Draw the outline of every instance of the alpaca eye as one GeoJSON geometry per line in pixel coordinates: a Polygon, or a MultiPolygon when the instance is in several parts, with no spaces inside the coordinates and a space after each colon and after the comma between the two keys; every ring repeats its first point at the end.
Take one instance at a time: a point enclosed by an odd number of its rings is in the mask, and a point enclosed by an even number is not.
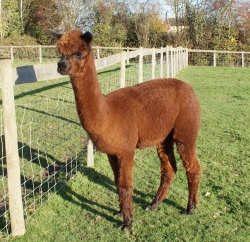
{"type": "Polygon", "coordinates": [[[82,54],[81,52],[76,52],[75,55],[76,58],[79,59],[81,58],[82,54]]]}

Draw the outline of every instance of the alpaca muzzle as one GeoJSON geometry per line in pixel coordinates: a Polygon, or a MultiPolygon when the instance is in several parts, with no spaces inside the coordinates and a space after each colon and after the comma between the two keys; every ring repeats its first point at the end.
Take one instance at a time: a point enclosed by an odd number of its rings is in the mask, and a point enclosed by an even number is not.
{"type": "Polygon", "coordinates": [[[69,73],[70,68],[68,66],[65,60],[64,59],[63,57],[58,63],[57,65],[58,65],[57,69],[58,73],[60,73],[62,75],[68,75],[69,73]]]}

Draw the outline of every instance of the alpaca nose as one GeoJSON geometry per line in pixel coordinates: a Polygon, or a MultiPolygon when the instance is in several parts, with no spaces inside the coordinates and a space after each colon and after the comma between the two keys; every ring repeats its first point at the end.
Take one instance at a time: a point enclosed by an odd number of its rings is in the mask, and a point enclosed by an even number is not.
{"type": "Polygon", "coordinates": [[[67,63],[65,61],[61,60],[60,60],[57,65],[58,65],[57,69],[58,73],[60,73],[62,75],[67,75],[69,70],[68,66],[67,68],[67,63]]]}
{"type": "Polygon", "coordinates": [[[63,61],[59,61],[58,64],[58,70],[65,69],[66,67],[66,63],[63,61]]]}

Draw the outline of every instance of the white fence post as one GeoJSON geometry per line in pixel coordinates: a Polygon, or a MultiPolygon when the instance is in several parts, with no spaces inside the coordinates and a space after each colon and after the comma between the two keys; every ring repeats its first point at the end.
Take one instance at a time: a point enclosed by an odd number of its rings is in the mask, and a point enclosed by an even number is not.
{"type": "Polygon", "coordinates": [[[155,48],[152,48],[152,58],[151,62],[152,64],[151,79],[154,79],[155,77],[155,73],[156,59],[155,48]]]}
{"type": "Polygon", "coordinates": [[[216,51],[214,49],[213,54],[213,65],[215,68],[217,64],[216,63],[216,51]]]}
{"type": "Polygon", "coordinates": [[[142,83],[143,81],[143,47],[140,47],[139,52],[139,83],[142,83]]]}
{"type": "Polygon", "coordinates": [[[166,77],[169,78],[170,67],[169,62],[169,46],[166,46],[166,69],[167,73],[166,77]]]}
{"type": "Polygon", "coordinates": [[[181,71],[184,67],[184,49],[185,48],[181,47],[180,52],[180,69],[181,71]]]}
{"type": "Polygon", "coordinates": [[[97,59],[100,59],[100,50],[98,45],[97,48],[97,59]]]}
{"type": "Polygon", "coordinates": [[[163,47],[161,47],[160,58],[160,78],[163,78],[163,47]]]}
{"type": "Polygon", "coordinates": [[[13,47],[11,45],[10,49],[11,57],[11,63],[14,63],[14,58],[13,47]]]}
{"type": "Polygon", "coordinates": [[[39,45],[39,62],[42,63],[42,47],[43,46],[39,45]]]}
{"type": "Polygon", "coordinates": [[[170,48],[170,77],[173,78],[174,76],[174,64],[173,49],[171,45],[170,48]]]}
{"type": "Polygon", "coordinates": [[[177,47],[176,50],[176,70],[175,75],[179,72],[180,68],[180,47],[177,47]]]}
{"type": "Polygon", "coordinates": [[[126,87],[125,86],[125,81],[126,65],[126,61],[127,53],[124,51],[122,51],[121,54],[121,66],[120,81],[120,88],[126,87]]]}
{"type": "Polygon", "coordinates": [[[185,59],[185,67],[187,67],[189,62],[188,59],[189,61],[189,52],[187,48],[185,51],[186,56],[185,59]]]}
{"type": "MultiPolygon", "coordinates": [[[[127,57],[129,52],[129,47],[127,47],[127,57]]],[[[127,66],[129,63],[129,58],[127,58],[127,66]]]]}
{"type": "Polygon", "coordinates": [[[87,151],[87,167],[93,167],[94,165],[94,146],[92,141],[88,135],[87,151]]]}
{"type": "Polygon", "coordinates": [[[174,57],[174,76],[172,77],[175,77],[177,72],[178,64],[178,48],[179,47],[175,48],[174,57]]]}
{"type": "Polygon", "coordinates": [[[242,51],[242,68],[244,68],[244,51],[242,51]]]}
{"type": "Polygon", "coordinates": [[[13,86],[12,73],[11,60],[2,60],[0,66],[2,85],[3,109],[4,130],[6,157],[7,164],[8,182],[9,202],[10,218],[12,234],[14,236],[19,236],[25,234],[25,225],[24,221],[22,200],[21,189],[21,183],[19,158],[18,149],[17,131],[16,120],[15,107],[13,86]]]}

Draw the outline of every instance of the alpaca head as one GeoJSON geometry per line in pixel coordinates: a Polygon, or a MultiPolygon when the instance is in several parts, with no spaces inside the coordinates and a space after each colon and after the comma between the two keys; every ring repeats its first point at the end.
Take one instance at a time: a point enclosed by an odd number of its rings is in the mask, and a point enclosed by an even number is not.
{"type": "Polygon", "coordinates": [[[58,34],[52,31],[49,31],[49,33],[53,38],[57,40],[57,48],[58,52],[62,55],[61,59],[58,63],[58,67],[57,70],[60,74],[65,75],[73,75],[80,70],[82,71],[83,69],[88,55],[91,51],[90,43],[92,39],[92,35],[89,31],[84,34],[79,30],[73,30],[62,34],[58,34]]]}

